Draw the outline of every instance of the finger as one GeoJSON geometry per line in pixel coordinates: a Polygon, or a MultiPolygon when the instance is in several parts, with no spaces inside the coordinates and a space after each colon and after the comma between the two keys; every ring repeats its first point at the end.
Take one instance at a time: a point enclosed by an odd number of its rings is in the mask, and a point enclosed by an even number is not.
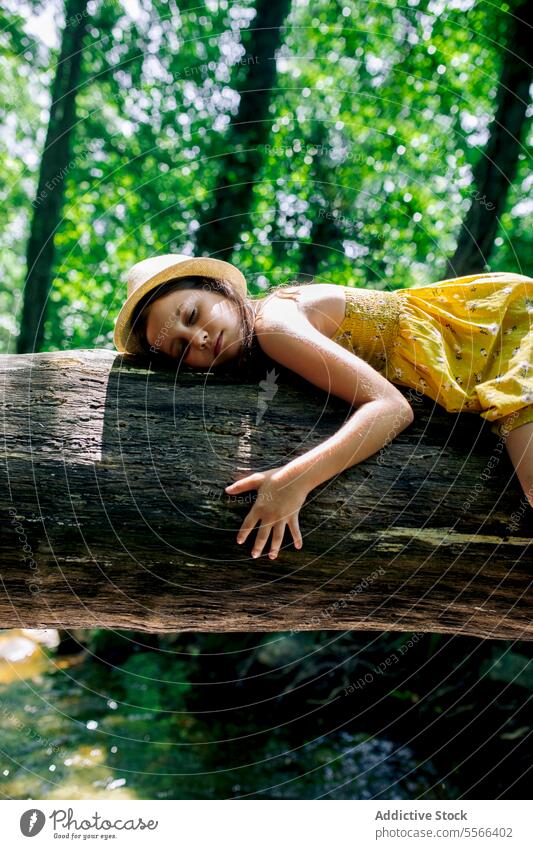
{"type": "Polygon", "coordinates": [[[272,523],[268,523],[266,524],[262,523],[258,531],[255,543],[252,550],[252,557],[259,557],[262,553],[263,549],[267,542],[272,528],[272,523]]]}
{"type": "Polygon", "coordinates": [[[297,513],[289,518],[288,523],[289,527],[291,531],[296,549],[301,549],[303,546],[302,536],[300,531],[298,517],[297,513]]]}
{"type": "Polygon", "coordinates": [[[237,535],[237,542],[240,544],[245,542],[250,533],[255,527],[260,517],[252,509],[247,515],[237,535]]]}
{"type": "Polygon", "coordinates": [[[269,554],[270,559],[275,559],[277,556],[283,540],[285,528],[286,524],[285,521],[279,521],[274,527],[273,536],[272,534],[271,550],[269,554]]]}
{"type": "Polygon", "coordinates": [[[235,494],[253,488],[257,488],[257,486],[260,482],[260,477],[259,472],[245,477],[225,487],[225,492],[229,492],[231,494],[235,494]]]}

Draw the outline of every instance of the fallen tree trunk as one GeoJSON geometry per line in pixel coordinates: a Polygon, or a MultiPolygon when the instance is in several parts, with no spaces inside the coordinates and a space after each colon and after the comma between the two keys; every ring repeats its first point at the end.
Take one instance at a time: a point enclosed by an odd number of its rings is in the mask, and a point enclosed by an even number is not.
{"type": "Polygon", "coordinates": [[[101,627],[164,631],[268,631],[340,629],[446,632],[484,637],[531,639],[531,518],[503,445],[478,415],[448,415],[428,399],[413,400],[416,421],[383,450],[312,491],[299,516],[305,547],[297,553],[287,535],[278,559],[251,560],[250,538],[243,548],[235,543],[236,533],[251,506],[252,493],[237,499],[225,495],[224,486],[249,472],[281,465],[335,432],[351,409],[278,366],[278,391],[264,410],[257,380],[239,381],[230,375],[182,374],[150,369],[146,361],[94,350],[2,357],[3,452],[0,627],[101,627]]]}

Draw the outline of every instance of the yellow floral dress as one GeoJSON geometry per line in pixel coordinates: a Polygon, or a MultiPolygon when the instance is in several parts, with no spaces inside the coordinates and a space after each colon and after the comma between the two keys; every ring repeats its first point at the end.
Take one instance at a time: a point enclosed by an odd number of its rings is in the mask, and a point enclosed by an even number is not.
{"type": "Polygon", "coordinates": [[[408,387],[431,398],[451,413],[466,412],[477,413],[492,423],[491,431],[502,436],[511,430],[533,420],[533,279],[519,274],[487,272],[441,281],[432,285],[389,291],[344,287],[346,298],[345,318],[332,339],[368,362],[393,383],[408,387]]]}

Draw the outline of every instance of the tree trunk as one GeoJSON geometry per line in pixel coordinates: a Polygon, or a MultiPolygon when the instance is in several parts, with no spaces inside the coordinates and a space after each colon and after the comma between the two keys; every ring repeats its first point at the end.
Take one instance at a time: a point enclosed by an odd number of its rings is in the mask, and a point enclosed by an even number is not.
{"type": "Polygon", "coordinates": [[[516,173],[529,98],[529,89],[533,76],[533,53],[531,49],[531,28],[533,24],[533,5],[527,0],[510,14],[511,22],[507,46],[504,50],[504,57],[497,98],[496,114],[490,128],[489,141],[474,170],[472,188],[472,201],[461,228],[455,253],[447,264],[443,279],[484,271],[492,252],[501,214],[505,208],[508,192],[516,173]]]}
{"type": "Polygon", "coordinates": [[[287,533],[279,559],[250,558],[252,535],[242,548],[235,543],[237,531],[250,508],[250,496],[226,497],[223,487],[249,472],[278,466],[334,433],[350,412],[349,406],[277,365],[278,391],[265,410],[259,403],[258,383],[226,372],[219,376],[150,370],[147,361],[96,350],[1,357],[4,450],[2,508],[0,619],[1,627],[118,628],[157,631],[267,631],[343,629],[445,632],[493,638],[532,639],[531,558],[531,522],[503,444],[477,414],[448,415],[426,398],[415,404],[416,421],[384,449],[311,492],[299,516],[305,547],[296,552],[287,533]]]}
{"type": "Polygon", "coordinates": [[[272,100],[277,72],[275,54],[282,41],[282,27],[290,8],[290,0],[258,0],[256,7],[257,13],[245,41],[246,53],[242,61],[245,67],[245,74],[240,93],[240,102],[235,120],[229,128],[226,142],[228,153],[223,159],[221,172],[214,191],[212,205],[201,219],[201,226],[196,233],[196,246],[198,254],[209,253],[215,255],[217,259],[229,260],[242,228],[249,225],[248,214],[251,206],[253,185],[259,171],[263,156],[260,148],[270,137],[269,107],[272,100]]]}
{"type": "Polygon", "coordinates": [[[308,142],[317,144],[317,152],[314,156],[310,175],[314,188],[311,206],[313,218],[309,241],[302,243],[298,265],[300,271],[293,277],[300,282],[308,282],[317,276],[322,259],[331,256],[332,250],[343,252],[342,239],[351,237],[344,234],[337,221],[344,219],[335,198],[338,188],[335,184],[335,166],[331,164],[329,157],[329,141],[328,128],[321,122],[317,122],[315,131],[316,137],[308,142]]]}
{"type": "Polygon", "coordinates": [[[20,332],[17,342],[17,350],[21,353],[41,350],[47,304],[51,284],[54,260],[54,240],[55,232],[60,224],[66,177],[71,166],[70,157],[70,142],[76,119],[75,103],[80,75],[83,40],[87,25],[87,0],[68,0],[65,4],[65,24],[62,37],[60,56],[52,89],[52,99],[47,133],[41,164],[36,198],[33,203],[34,210],[26,258],[27,271],[25,283],[20,332]]]}

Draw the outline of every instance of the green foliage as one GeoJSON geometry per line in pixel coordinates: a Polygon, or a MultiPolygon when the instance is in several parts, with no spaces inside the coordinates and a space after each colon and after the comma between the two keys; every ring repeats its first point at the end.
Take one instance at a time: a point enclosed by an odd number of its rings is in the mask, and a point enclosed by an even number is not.
{"type": "Polygon", "coordinates": [[[132,654],[123,665],[113,671],[113,676],[124,692],[125,701],[145,709],[156,712],[163,710],[178,710],[182,708],[185,695],[191,689],[191,684],[188,680],[188,668],[186,664],[155,652],[144,651],[132,654]]]}
{"type": "MultiPolygon", "coordinates": [[[[276,61],[278,74],[260,170],[251,176],[251,207],[236,221],[234,262],[245,272],[252,293],[280,283],[300,271],[304,249],[322,216],[329,214],[336,224],[335,237],[313,247],[317,278],[336,283],[394,288],[439,280],[472,196],[472,168],[483,151],[494,110],[509,8],[485,3],[386,2],[338,3],[322,0],[311,4],[293,3],[276,61]]],[[[212,192],[225,168],[227,128],[237,109],[247,31],[253,26],[254,6],[250,1],[237,5],[223,0],[175,5],[159,0],[139,6],[135,17],[119,2],[100,3],[89,22],[83,57],[83,81],[77,96],[78,117],[70,166],[64,177],[65,204],[56,242],[55,272],[46,325],[45,349],[112,345],[112,327],[125,293],[125,273],[133,262],[156,252],[194,252],[195,230],[212,201],[212,192]]],[[[20,13],[2,11],[4,28],[0,42],[0,105],[5,113],[0,141],[0,265],[0,350],[13,350],[25,270],[25,249],[44,136],[56,51],[24,33],[30,9],[21,7],[20,13]]],[[[533,256],[531,203],[524,201],[531,183],[525,141],[518,172],[501,224],[490,268],[528,273],[533,256]]]]}
{"type": "Polygon", "coordinates": [[[494,681],[501,681],[523,687],[529,691],[533,691],[533,669],[531,663],[531,659],[519,653],[507,650],[503,651],[502,650],[494,649],[490,660],[485,661],[481,671],[494,681]]]}

